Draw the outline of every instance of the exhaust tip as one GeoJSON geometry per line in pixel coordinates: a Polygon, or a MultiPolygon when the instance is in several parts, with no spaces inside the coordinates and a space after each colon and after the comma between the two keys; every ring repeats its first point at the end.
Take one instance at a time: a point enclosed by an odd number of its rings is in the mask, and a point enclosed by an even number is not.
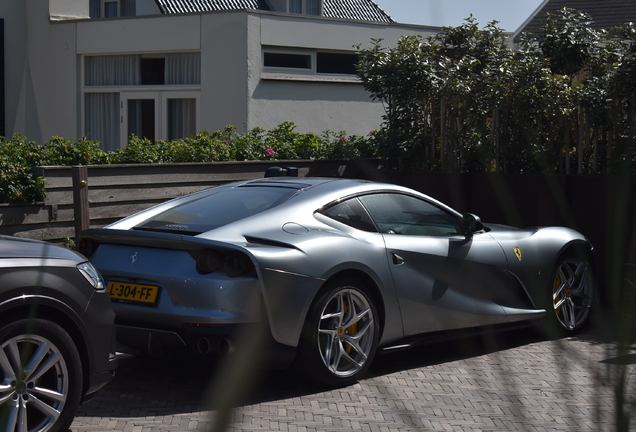
{"type": "Polygon", "coordinates": [[[209,354],[211,350],[211,344],[210,342],[207,338],[203,337],[197,341],[197,349],[200,354],[205,355],[209,354]]]}
{"type": "Polygon", "coordinates": [[[225,339],[220,339],[217,346],[218,351],[221,355],[225,355],[233,353],[235,349],[234,345],[230,340],[223,338],[225,339]]]}

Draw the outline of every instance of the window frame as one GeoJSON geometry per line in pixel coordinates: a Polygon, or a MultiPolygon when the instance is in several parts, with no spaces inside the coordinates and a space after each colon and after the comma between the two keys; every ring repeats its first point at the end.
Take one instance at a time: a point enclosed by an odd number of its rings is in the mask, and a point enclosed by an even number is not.
{"type": "Polygon", "coordinates": [[[121,7],[120,0],[101,0],[100,9],[100,17],[107,18],[121,17],[121,7]],[[107,17],[106,14],[106,4],[109,3],[116,3],[116,15],[113,17],[107,17]]]}
{"type": "Polygon", "coordinates": [[[281,73],[290,73],[308,75],[312,75],[316,73],[316,57],[315,52],[310,51],[277,49],[263,49],[262,54],[262,69],[264,72],[281,73]],[[309,57],[310,63],[310,68],[299,68],[276,66],[265,66],[265,58],[266,54],[300,55],[309,57]]]}
{"type": "MultiPolygon", "coordinates": [[[[119,95],[120,125],[118,149],[127,145],[127,118],[124,111],[127,107],[123,99],[135,98],[131,96],[140,95],[143,99],[146,95],[153,94],[158,95],[155,101],[155,117],[156,121],[155,128],[156,139],[167,139],[168,120],[163,117],[167,115],[167,99],[196,99],[196,124],[197,134],[201,129],[201,84],[163,84],[145,85],[141,84],[135,85],[86,85],[86,58],[91,55],[84,55],[81,59],[80,77],[82,85],[81,89],[82,95],[79,108],[81,115],[81,135],[85,137],[87,133],[86,122],[86,94],[93,93],[114,93],[119,95]]],[[[173,52],[141,54],[142,56],[155,57],[173,53],[173,52]]]]}
{"type": "Polygon", "coordinates": [[[461,216],[455,211],[440,205],[424,197],[398,191],[385,190],[387,191],[375,191],[358,195],[357,197],[362,205],[366,210],[377,229],[380,234],[385,235],[398,235],[412,237],[450,238],[465,237],[465,234],[462,233],[461,216]],[[385,232],[381,229],[381,225],[373,214],[366,205],[363,200],[364,197],[372,196],[374,195],[396,195],[410,198],[427,204],[452,218],[456,232],[443,235],[413,234],[394,232],[395,233],[385,232]]]}
{"type": "Polygon", "coordinates": [[[330,72],[328,73],[318,72],[318,54],[338,54],[353,55],[358,54],[354,51],[336,50],[308,49],[287,49],[283,47],[263,46],[261,52],[261,78],[265,80],[316,81],[334,82],[338,81],[341,82],[362,83],[357,74],[341,73],[330,72]],[[310,57],[311,67],[306,69],[301,68],[265,66],[265,55],[269,53],[278,54],[303,55],[310,57]]]}

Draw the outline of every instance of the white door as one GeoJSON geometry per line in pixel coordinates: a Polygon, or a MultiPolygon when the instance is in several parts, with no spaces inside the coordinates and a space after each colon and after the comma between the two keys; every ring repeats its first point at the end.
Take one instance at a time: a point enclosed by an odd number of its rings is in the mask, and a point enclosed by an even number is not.
{"type": "Polygon", "coordinates": [[[161,139],[161,115],[160,92],[156,91],[148,92],[122,92],[120,101],[121,115],[121,138],[122,148],[126,145],[129,139],[133,134],[140,138],[144,138],[154,141],[161,139]]]}
{"type": "Polygon", "coordinates": [[[120,101],[121,115],[121,144],[122,148],[127,144],[129,139],[133,134],[141,138],[145,138],[152,141],[181,139],[197,134],[200,130],[200,91],[148,91],[142,92],[136,91],[134,92],[122,92],[120,101]]]}

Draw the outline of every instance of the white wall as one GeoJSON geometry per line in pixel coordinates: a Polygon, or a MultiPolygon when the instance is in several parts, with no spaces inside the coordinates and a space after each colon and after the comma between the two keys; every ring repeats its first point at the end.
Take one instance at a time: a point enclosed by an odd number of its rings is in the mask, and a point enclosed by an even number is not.
{"type": "Polygon", "coordinates": [[[219,130],[228,125],[236,126],[239,131],[246,131],[247,123],[248,97],[246,88],[248,53],[247,55],[248,22],[252,21],[248,13],[234,13],[204,14],[201,18],[201,59],[202,63],[201,92],[202,129],[210,131],[219,130]]]}
{"type": "Polygon", "coordinates": [[[75,35],[73,26],[58,25],[49,21],[49,2],[40,0],[1,0],[0,5],[0,17],[5,18],[5,43],[6,135],[21,134],[38,143],[46,142],[53,136],[72,138],[77,137],[77,57],[75,53],[75,35]]]}
{"type": "MultiPolygon", "coordinates": [[[[248,120],[248,128],[259,126],[269,130],[286,120],[294,122],[298,132],[312,132],[318,134],[326,130],[337,132],[344,131],[350,135],[365,135],[381,126],[384,108],[380,102],[373,101],[360,82],[329,80],[320,81],[319,77],[296,75],[287,80],[283,77],[272,79],[262,75],[261,47],[292,47],[301,50],[334,50],[355,52],[354,45],[369,46],[372,38],[383,38],[385,46],[394,46],[402,35],[415,34],[426,36],[435,34],[439,29],[391,24],[355,23],[343,20],[259,14],[260,37],[250,37],[250,65],[249,82],[250,106],[248,120]]],[[[258,29],[250,27],[250,31],[258,29]]]]}
{"type": "Polygon", "coordinates": [[[200,50],[200,15],[180,15],[178,16],[139,17],[130,17],[115,19],[94,20],[77,22],[77,54],[91,55],[104,54],[155,52],[164,52],[184,50],[200,50]]]}

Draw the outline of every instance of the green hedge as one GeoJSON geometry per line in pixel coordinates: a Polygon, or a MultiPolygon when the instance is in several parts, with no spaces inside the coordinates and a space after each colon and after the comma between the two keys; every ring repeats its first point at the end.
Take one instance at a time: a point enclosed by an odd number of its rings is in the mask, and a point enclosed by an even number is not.
{"type": "Polygon", "coordinates": [[[45,180],[32,176],[32,168],[36,166],[59,165],[65,166],[103,164],[206,162],[261,160],[318,159],[343,159],[359,157],[376,157],[375,132],[365,137],[348,135],[344,132],[325,131],[320,135],[295,132],[295,125],[290,122],[285,122],[269,131],[257,127],[245,133],[238,133],[233,125],[212,133],[205,131],[188,138],[169,141],[152,141],[133,136],[126,147],[120,150],[105,152],[99,148],[100,142],[82,138],[75,141],[57,137],[40,146],[20,135],[15,135],[10,139],[0,137],[0,203],[20,203],[37,201],[45,195],[45,180]]]}

